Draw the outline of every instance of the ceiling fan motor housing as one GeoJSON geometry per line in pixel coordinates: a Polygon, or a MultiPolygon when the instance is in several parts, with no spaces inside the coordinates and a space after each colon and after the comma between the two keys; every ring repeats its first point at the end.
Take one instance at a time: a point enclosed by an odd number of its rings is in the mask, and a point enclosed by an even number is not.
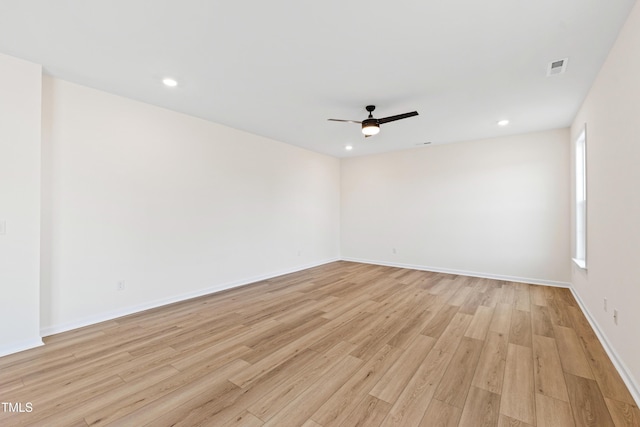
{"type": "Polygon", "coordinates": [[[362,128],[373,126],[379,126],[378,120],[374,118],[368,118],[363,121],[362,122],[362,128]]]}

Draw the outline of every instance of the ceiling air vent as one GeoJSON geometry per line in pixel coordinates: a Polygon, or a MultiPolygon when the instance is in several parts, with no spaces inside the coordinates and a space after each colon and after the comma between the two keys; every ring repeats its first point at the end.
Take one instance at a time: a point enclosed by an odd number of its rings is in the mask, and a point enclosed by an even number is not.
{"type": "Polygon", "coordinates": [[[568,59],[569,58],[563,58],[565,59],[554,60],[556,61],[551,61],[548,65],[547,72],[547,76],[551,76],[561,74],[565,72],[567,67],[568,59]]]}

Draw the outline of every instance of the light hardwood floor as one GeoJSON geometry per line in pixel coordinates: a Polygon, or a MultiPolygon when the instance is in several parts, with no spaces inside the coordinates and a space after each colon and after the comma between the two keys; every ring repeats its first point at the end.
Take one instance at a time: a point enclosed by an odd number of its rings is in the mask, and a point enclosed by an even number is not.
{"type": "Polygon", "coordinates": [[[43,347],[0,358],[0,401],[33,405],[30,413],[0,412],[0,425],[84,426],[88,425],[157,426],[171,425],[254,426],[500,426],[579,427],[640,426],[640,412],[570,293],[564,289],[337,261],[323,266],[45,338],[43,347]]]}

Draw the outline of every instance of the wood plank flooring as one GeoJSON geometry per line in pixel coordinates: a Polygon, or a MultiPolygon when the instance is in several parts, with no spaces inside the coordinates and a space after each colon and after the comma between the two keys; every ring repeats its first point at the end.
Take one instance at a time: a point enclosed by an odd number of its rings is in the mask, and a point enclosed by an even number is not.
{"type": "Polygon", "coordinates": [[[640,426],[640,411],[568,290],[549,287],[346,262],[337,262],[45,338],[43,347],[0,358],[0,400],[25,412],[12,412],[0,406],[0,426],[38,425],[47,426],[294,426],[317,427],[348,426],[505,426],[572,427],[640,426]]]}

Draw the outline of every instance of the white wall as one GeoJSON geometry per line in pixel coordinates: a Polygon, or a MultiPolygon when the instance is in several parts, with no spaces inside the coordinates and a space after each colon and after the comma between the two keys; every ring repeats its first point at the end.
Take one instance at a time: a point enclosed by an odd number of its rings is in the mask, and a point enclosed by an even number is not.
{"type": "Polygon", "coordinates": [[[41,344],[39,332],[39,263],[40,241],[40,190],[41,66],[0,54],[0,222],[6,225],[6,232],[0,236],[0,355],[20,350],[41,344]]]}
{"type": "Polygon", "coordinates": [[[339,160],[195,118],[52,78],[44,78],[44,105],[43,148],[46,188],[44,240],[43,285],[42,324],[45,334],[186,297],[201,294],[337,259],[339,255],[339,160]],[[125,291],[116,291],[118,281],[125,281],[125,291]]]}
{"type": "Polygon", "coordinates": [[[574,266],[572,270],[572,285],[598,328],[603,334],[634,384],[636,399],[640,398],[640,278],[640,35],[640,4],[636,4],[574,121],[572,128],[572,139],[576,139],[585,122],[587,130],[587,272],[574,266]],[[615,325],[613,318],[613,309],[619,311],[619,324],[615,325]],[[608,311],[604,312],[603,297],[608,299],[608,311]]]}
{"type": "Polygon", "coordinates": [[[379,263],[412,266],[425,269],[533,282],[567,284],[570,274],[568,260],[570,255],[569,222],[569,135],[566,129],[477,141],[433,146],[367,157],[342,159],[341,216],[342,224],[341,246],[343,258],[379,263]]]}

